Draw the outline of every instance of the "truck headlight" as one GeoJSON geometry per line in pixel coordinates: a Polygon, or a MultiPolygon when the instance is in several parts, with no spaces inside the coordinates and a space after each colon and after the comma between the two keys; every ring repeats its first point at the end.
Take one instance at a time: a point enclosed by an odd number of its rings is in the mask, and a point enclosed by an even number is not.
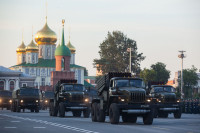
{"type": "Polygon", "coordinates": [[[36,100],[37,103],[40,101],[36,100]]]}
{"type": "Polygon", "coordinates": [[[150,102],[151,102],[151,99],[148,99],[145,101],[150,102]]]}
{"type": "Polygon", "coordinates": [[[9,103],[12,103],[12,100],[9,100],[9,103]]]}
{"type": "Polygon", "coordinates": [[[0,99],[0,104],[2,101],[2,99],[0,99]]]}
{"type": "Polygon", "coordinates": [[[45,100],[45,103],[49,102],[47,101],[49,100],[45,100]]]}
{"type": "Polygon", "coordinates": [[[86,102],[89,102],[89,99],[87,98],[86,97],[84,101],[86,102]]]}
{"type": "Polygon", "coordinates": [[[121,101],[124,102],[126,100],[122,98],[121,101]]]}
{"type": "Polygon", "coordinates": [[[21,100],[19,101],[22,103],[25,101],[21,100]]]}
{"type": "Polygon", "coordinates": [[[178,104],[180,101],[181,100],[177,100],[178,104]]]}
{"type": "Polygon", "coordinates": [[[161,100],[157,99],[157,102],[161,102],[161,100]]]}

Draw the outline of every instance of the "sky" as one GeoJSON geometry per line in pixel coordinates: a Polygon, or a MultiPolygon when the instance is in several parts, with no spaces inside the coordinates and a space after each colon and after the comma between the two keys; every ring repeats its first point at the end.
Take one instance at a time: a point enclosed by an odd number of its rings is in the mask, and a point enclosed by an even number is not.
{"type": "Polygon", "coordinates": [[[5,0],[0,0],[0,65],[2,66],[9,67],[15,65],[17,61],[16,52],[17,47],[22,43],[22,33],[23,31],[25,45],[27,45],[31,42],[32,36],[32,26],[33,28],[33,34],[42,29],[45,23],[46,9],[46,1],[47,1],[47,21],[50,28],[55,31],[59,39],[60,32],[62,27],[61,19],[65,19],[65,42],[69,42],[69,32],[70,34],[70,40],[76,49],[76,64],[87,68],[90,76],[94,76],[96,74],[96,70],[93,65],[93,61],[95,58],[99,58],[99,46],[107,36],[108,31],[112,32],[117,30],[123,32],[127,37],[137,41],[138,52],[142,53],[146,56],[145,60],[141,62],[141,68],[150,68],[151,65],[160,62],[166,64],[166,68],[171,71],[171,75],[170,79],[174,79],[174,73],[181,69],[181,59],[178,58],[179,50],[186,50],[186,58],[184,58],[184,68],[191,68],[193,64],[199,71],[200,67],[200,0],[5,0]]]}

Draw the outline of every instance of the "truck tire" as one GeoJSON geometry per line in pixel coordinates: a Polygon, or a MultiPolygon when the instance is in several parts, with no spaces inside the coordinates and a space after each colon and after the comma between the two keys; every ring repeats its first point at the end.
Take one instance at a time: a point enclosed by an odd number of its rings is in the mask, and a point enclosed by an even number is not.
{"type": "Polygon", "coordinates": [[[36,107],[35,110],[36,113],[39,113],[39,107],[36,107]]]}
{"type": "Polygon", "coordinates": [[[174,112],[174,118],[179,119],[181,118],[182,112],[180,108],[178,111],[174,112]]]}
{"type": "Polygon", "coordinates": [[[124,123],[128,122],[128,114],[127,113],[123,113],[122,116],[122,120],[124,123]]]}
{"type": "Polygon", "coordinates": [[[87,109],[83,111],[83,114],[84,118],[89,118],[90,114],[90,108],[88,107],[87,109]]]}
{"type": "Polygon", "coordinates": [[[59,106],[59,117],[65,117],[65,107],[62,101],[61,103],[60,101],[59,106]]]}
{"type": "Polygon", "coordinates": [[[16,112],[21,112],[21,109],[17,103],[16,112]]]}
{"type": "Polygon", "coordinates": [[[53,106],[52,111],[52,115],[56,117],[57,117],[58,113],[58,106],[56,105],[57,106],[53,106]]]}
{"type": "Polygon", "coordinates": [[[109,116],[111,124],[118,124],[119,122],[120,115],[118,107],[116,103],[112,103],[110,106],[109,111],[109,116]]]}
{"type": "Polygon", "coordinates": [[[96,113],[97,103],[95,102],[96,103],[92,103],[91,116],[93,122],[97,122],[97,118],[96,113]]]}
{"type": "Polygon", "coordinates": [[[99,122],[105,122],[105,114],[104,110],[100,109],[100,103],[98,103],[97,106],[96,115],[98,123],[99,122]]]}
{"type": "Polygon", "coordinates": [[[31,112],[34,112],[34,109],[31,109],[31,112]]]}
{"type": "Polygon", "coordinates": [[[74,117],[81,117],[81,111],[77,110],[76,111],[72,111],[74,117]]]}
{"type": "Polygon", "coordinates": [[[143,123],[146,125],[152,125],[153,121],[154,113],[152,108],[151,111],[143,116],[143,123]]]}
{"type": "Polygon", "coordinates": [[[129,114],[128,117],[128,122],[132,123],[136,123],[137,119],[137,115],[131,114],[129,114]]]}

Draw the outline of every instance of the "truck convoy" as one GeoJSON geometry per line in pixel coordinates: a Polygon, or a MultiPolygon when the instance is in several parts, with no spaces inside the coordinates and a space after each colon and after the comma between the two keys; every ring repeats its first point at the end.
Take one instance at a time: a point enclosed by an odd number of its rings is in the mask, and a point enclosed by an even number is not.
{"type": "Polygon", "coordinates": [[[179,98],[178,100],[175,93],[176,91],[172,86],[166,85],[152,85],[150,90],[150,94],[149,95],[157,99],[155,103],[156,107],[154,114],[154,117],[160,117],[167,118],[169,113],[173,113],[174,114],[174,118],[181,118],[182,111],[181,102],[179,98]]]}
{"type": "Polygon", "coordinates": [[[151,103],[151,99],[147,98],[145,87],[143,80],[139,78],[133,78],[131,77],[131,73],[110,72],[101,77],[97,82],[97,89],[98,97],[100,98],[94,99],[93,100],[91,106],[91,111],[92,121],[95,122],[104,122],[105,120],[105,116],[109,116],[109,117],[111,124],[118,124],[119,122],[120,116],[122,116],[123,123],[124,122],[128,122],[135,123],[137,120],[138,115],[143,117],[143,123],[146,125],[150,125],[153,123],[154,109],[152,104],[151,103]]]}
{"type": "Polygon", "coordinates": [[[12,101],[12,92],[10,91],[4,90],[0,90],[0,109],[1,107],[3,111],[3,108],[6,108],[8,111],[10,109],[12,101]]]}
{"type": "Polygon", "coordinates": [[[35,88],[24,87],[19,89],[18,89],[15,91],[13,91],[12,96],[12,104],[11,111],[16,112],[20,112],[22,108],[24,113],[25,109],[30,109],[31,112],[34,112],[34,110],[37,114],[39,111],[40,103],[41,97],[42,99],[41,91],[39,89],[35,88]]]}
{"type": "Polygon", "coordinates": [[[72,111],[74,117],[80,117],[82,112],[83,112],[83,116],[86,118],[88,118],[90,114],[89,98],[87,94],[85,93],[85,89],[84,85],[80,84],[77,83],[77,80],[61,80],[59,81],[58,81],[54,88],[54,98],[52,99],[50,99],[50,107],[49,112],[50,116],[55,116],[59,115],[59,117],[65,117],[65,112],[72,111]]]}

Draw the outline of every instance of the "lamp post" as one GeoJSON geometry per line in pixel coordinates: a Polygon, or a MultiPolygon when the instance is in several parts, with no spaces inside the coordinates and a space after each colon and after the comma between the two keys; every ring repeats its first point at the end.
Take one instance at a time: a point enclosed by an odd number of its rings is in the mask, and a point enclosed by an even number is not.
{"type": "Polygon", "coordinates": [[[131,61],[132,63],[131,56],[132,58],[131,52],[133,51],[133,47],[132,49],[131,47],[127,49],[127,53],[128,51],[130,53],[129,62],[129,71],[131,74],[131,61]]]}
{"type": "Polygon", "coordinates": [[[182,51],[184,50],[178,52],[182,53],[177,56],[180,58],[181,58],[181,98],[182,100],[184,95],[183,90],[183,58],[185,58],[184,52],[185,52],[187,51],[182,51]]]}

